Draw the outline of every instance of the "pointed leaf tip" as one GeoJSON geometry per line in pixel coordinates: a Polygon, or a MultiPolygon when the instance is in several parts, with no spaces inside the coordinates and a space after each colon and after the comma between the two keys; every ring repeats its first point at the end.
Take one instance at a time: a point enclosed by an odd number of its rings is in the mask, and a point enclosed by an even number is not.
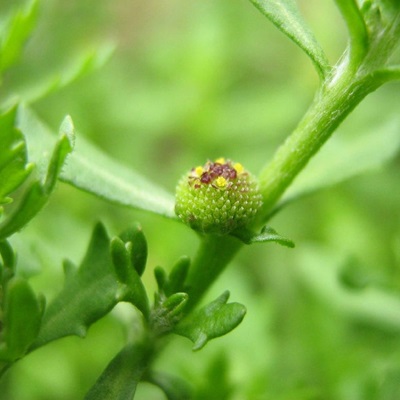
{"type": "Polygon", "coordinates": [[[309,56],[321,78],[325,78],[329,72],[330,68],[326,55],[306,22],[303,18],[297,5],[295,0],[251,0],[252,3],[280,30],[285,34],[294,42],[309,56]]]}

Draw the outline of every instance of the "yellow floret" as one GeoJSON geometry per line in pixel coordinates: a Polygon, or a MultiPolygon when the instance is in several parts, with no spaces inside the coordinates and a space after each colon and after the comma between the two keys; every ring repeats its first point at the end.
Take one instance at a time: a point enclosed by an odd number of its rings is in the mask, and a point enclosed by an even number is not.
{"type": "Polygon", "coordinates": [[[235,163],[233,167],[236,171],[239,174],[243,172],[244,170],[244,166],[243,168],[242,164],[238,163],[235,163]]]}
{"type": "Polygon", "coordinates": [[[216,186],[220,188],[224,188],[227,184],[227,180],[224,177],[220,176],[221,177],[218,177],[215,181],[216,186]]]}
{"type": "Polygon", "coordinates": [[[201,166],[199,166],[195,168],[195,172],[198,177],[200,177],[201,176],[203,172],[203,167],[201,166]]]}
{"type": "Polygon", "coordinates": [[[225,158],[221,157],[217,159],[216,158],[215,163],[221,164],[225,164],[226,160],[225,162],[225,158]]]}

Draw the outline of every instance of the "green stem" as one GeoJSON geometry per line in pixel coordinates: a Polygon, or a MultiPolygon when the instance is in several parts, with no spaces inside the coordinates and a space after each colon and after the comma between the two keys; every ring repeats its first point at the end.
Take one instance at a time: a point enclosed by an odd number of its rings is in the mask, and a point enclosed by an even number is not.
{"type": "Polygon", "coordinates": [[[197,305],[203,295],[231,260],[240,248],[242,243],[237,239],[228,235],[224,236],[214,235],[204,235],[201,239],[201,243],[197,254],[191,266],[187,282],[189,298],[186,309],[187,311],[197,305]]]}
{"type": "Polygon", "coordinates": [[[319,92],[310,108],[295,130],[278,150],[272,160],[261,172],[259,177],[261,191],[264,198],[263,210],[260,214],[261,222],[266,219],[281,196],[297,175],[306,165],[310,159],[321,147],[345,118],[361,101],[366,95],[374,90],[380,85],[380,81],[373,79],[370,75],[359,78],[352,68],[348,67],[347,58],[337,68],[335,73],[319,92]]]}

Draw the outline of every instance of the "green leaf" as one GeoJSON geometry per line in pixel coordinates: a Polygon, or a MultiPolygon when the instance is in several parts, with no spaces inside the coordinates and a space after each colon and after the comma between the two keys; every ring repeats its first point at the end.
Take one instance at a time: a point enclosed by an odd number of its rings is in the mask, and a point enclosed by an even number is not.
{"type": "Polygon", "coordinates": [[[171,270],[168,276],[165,272],[161,267],[157,267],[154,271],[157,283],[158,283],[159,291],[164,293],[167,297],[175,293],[185,291],[185,282],[188,272],[190,264],[190,259],[186,256],[182,256],[177,262],[171,270]]]}
{"type": "Polygon", "coordinates": [[[211,339],[225,335],[236,327],[244,318],[246,311],[245,307],[238,303],[227,303],[229,296],[229,292],[227,291],[214,301],[191,314],[175,327],[174,332],[180,335],[188,338],[194,343],[193,350],[198,350],[204,347],[207,342],[211,339]]]}
{"type": "Polygon", "coordinates": [[[151,355],[151,350],[146,343],[139,342],[127,345],[110,363],[94,385],[86,395],[84,400],[133,400],[136,391],[137,385],[146,369],[151,355]]]}
{"type": "Polygon", "coordinates": [[[332,138],[310,162],[308,166],[298,177],[284,196],[278,208],[282,207],[298,198],[339,183],[367,171],[375,169],[380,166],[389,161],[399,152],[400,146],[400,135],[398,134],[400,123],[400,119],[396,119],[377,127],[368,132],[362,132],[358,136],[351,138],[340,138],[336,136],[332,138]]]}
{"type": "Polygon", "coordinates": [[[149,304],[146,292],[140,277],[131,262],[132,258],[125,243],[119,238],[117,237],[112,239],[110,246],[111,257],[120,286],[117,295],[118,301],[125,301],[131,303],[140,310],[148,320],[149,314],[149,304]]]}
{"type": "MultiPolygon", "coordinates": [[[[22,200],[9,216],[0,224],[0,240],[5,238],[18,231],[30,221],[43,207],[47,202],[51,194],[55,187],[56,182],[67,155],[72,151],[73,143],[72,131],[70,126],[72,123],[67,116],[61,126],[61,137],[57,142],[53,151],[51,157],[47,166],[47,170],[43,180],[34,181],[26,191],[22,200]]],[[[42,169],[37,169],[43,173],[42,169]]]]}
{"type": "Polygon", "coordinates": [[[36,23],[37,14],[39,3],[39,1],[34,0],[29,2],[25,9],[21,9],[14,11],[0,33],[0,72],[4,71],[15,63],[21,55],[23,46],[30,35],[36,23]]]}
{"type": "Polygon", "coordinates": [[[34,349],[54,340],[70,335],[85,336],[90,325],[107,314],[117,304],[119,285],[113,267],[109,249],[109,238],[103,226],[99,223],[95,228],[86,254],[78,270],[71,262],[66,261],[64,266],[65,272],[65,283],[63,289],[47,307],[38,339],[34,345],[34,349]]]}
{"type": "Polygon", "coordinates": [[[61,174],[60,179],[78,188],[98,196],[99,197],[117,204],[152,212],[170,218],[176,219],[174,208],[174,197],[139,174],[127,168],[113,160],[80,137],[77,141],[76,151],[71,156],[66,167],[61,174]]]}
{"type": "Polygon", "coordinates": [[[2,343],[0,345],[0,360],[11,362],[23,356],[36,338],[38,334],[40,326],[42,314],[41,305],[35,294],[26,280],[19,278],[14,278],[7,283],[5,294],[3,328],[4,330],[2,343]]]}
{"type": "Polygon", "coordinates": [[[295,0],[251,0],[252,3],[279,29],[284,33],[293,41],[309,56],[322,79],[326,77],[331,68],[322,49],[308,26],[302,17],[295,0]]]}
{"type": "Polygon", "coordinates": [[[280,235],[272,228],[268,226],[264,226],[260,233],[254,233],[251,231],[243,228],[234,232],[233,231],[233,235],[238,238],[246,244],[273,242],[274,242],[287,247],[294,248],[295,246],[294,242],[280,235]]]}
{"type": "MultiPolygon", "coordinates": [[[[78,188],[104,199],[118,204],[152,212],[169,218],[176,219],[174,208],[175,201],[174,196],[151,182],[139,174],[129,169],[115,161],[86,141],[81,137],[77,137],[74,149],[60,175],[60,179],[78,188]]],[[[29,155],[36,164],[38,169],[43,173],[43,169],[48,161],[48,148],[54,137],[46,126],[27,108],[19,108],[19,126],[26,137],[29,155]]]]}
{"type": "Polygon", "coordinates": [[[145,269],[147,258],[147,242],[142,230],[140,224],[136,223],[134,226],[128,229],[121,234],[120,237],[124,242],[129,254],[131,264],[135,269],[140,276],[142,275],[145,269]]]}
{"type": "Polygon", "coordinates": [[[32,166],[27,163],[26,145],[22,133],[15,128],[16,114],[18,108],[14,107],[1,115],[0,116],[0,143],[3,145],[0,153],[0,205],[8,203],[10,200],[7,196],[24,182],[32,170],[32,166]]]}

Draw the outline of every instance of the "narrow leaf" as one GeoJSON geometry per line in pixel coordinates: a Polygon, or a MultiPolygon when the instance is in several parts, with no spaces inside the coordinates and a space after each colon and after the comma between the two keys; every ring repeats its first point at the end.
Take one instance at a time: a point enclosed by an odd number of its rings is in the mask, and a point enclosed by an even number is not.
{"type": "Polygon", "coordinates": [[[11,362],[23,356],[36,338],[38,334],[40,326],[42,313],[40,304],[35,294],[26,280],[19,278],[14,278],[7,283],[4,310],[4,332],[3,341],[0,345],[0,360],[11,362]]]}
{"type": "Polygon", "coordinates": [[[84,400],[133,400],[136,391],[137,385],[146,369],[151,355],[149,347],[146,343],[134,343],[126,346],[110,363],[94,385],[86,395],[84,400]]]}
{"type": "Polygon", "coordinates": [[[116,162],[81,138],[77,140],[76,150],[71,156],[66,167],[61,174],[61,180],[83,190],[96,195],[101,198],[118,204],[148,211],[171,218],[176,218],[174,210],[174,197],[170,194],[155,185],[139,174],[116,162]]]}
{"type": "Polygon", "coordinates": [[[175,327],[174,332],[180,335],[188,338],[194,343],[193,350],[198,350],[204,347],[207,342],[211,339],[225,335],[236,327],[244,318],[246,311],[245,307],[238,303],[227,303],[229,296],[229,292],[225,291],[219,298],[195,312],[190,315],[175,327]]]}
{"type": "Polygon", "coordinates": [[[322,49],[308,26],[302,17],[295,0],[251,0],[254,5],[279,29],[289,37],[293,41],[309,56],[322,79],[326,76],[330,69],[327,59],[322,49]]]}
{"type": "MultiPolygon", "coordinates": [[[[152,212],[170,218],[176,219],[174,208],[175,201],[174,196],[151,182],[144,177],[120,164],[87,142],[82,137],[78,137],[74,149],[60,175],[60,179],[78,188],[104,199],[118,204],[152,212]]],[[[40,175],[46,176],[47,168],[49,161],[49,146],[54,140],[54,136],[30,109],[20,107],[18,115],[18,125],[26,137],[30,159],[37,165],[37,169],[40,175]]]]}
{"type": "Polygon", "coordinates": [[[64,286],[60,293],[51,301],[46,310],[38,340],[34,343],[34,348],[56,339],[70,335],[84,336],[89,326],[109,312],[118,301],[117,294],[119,287],[113,268],[109,248],[109,239],[103,226],[99,223],[95,228],[86,254],[78,270],[68,261],[65,268],[66,278],[64,286]]]}

